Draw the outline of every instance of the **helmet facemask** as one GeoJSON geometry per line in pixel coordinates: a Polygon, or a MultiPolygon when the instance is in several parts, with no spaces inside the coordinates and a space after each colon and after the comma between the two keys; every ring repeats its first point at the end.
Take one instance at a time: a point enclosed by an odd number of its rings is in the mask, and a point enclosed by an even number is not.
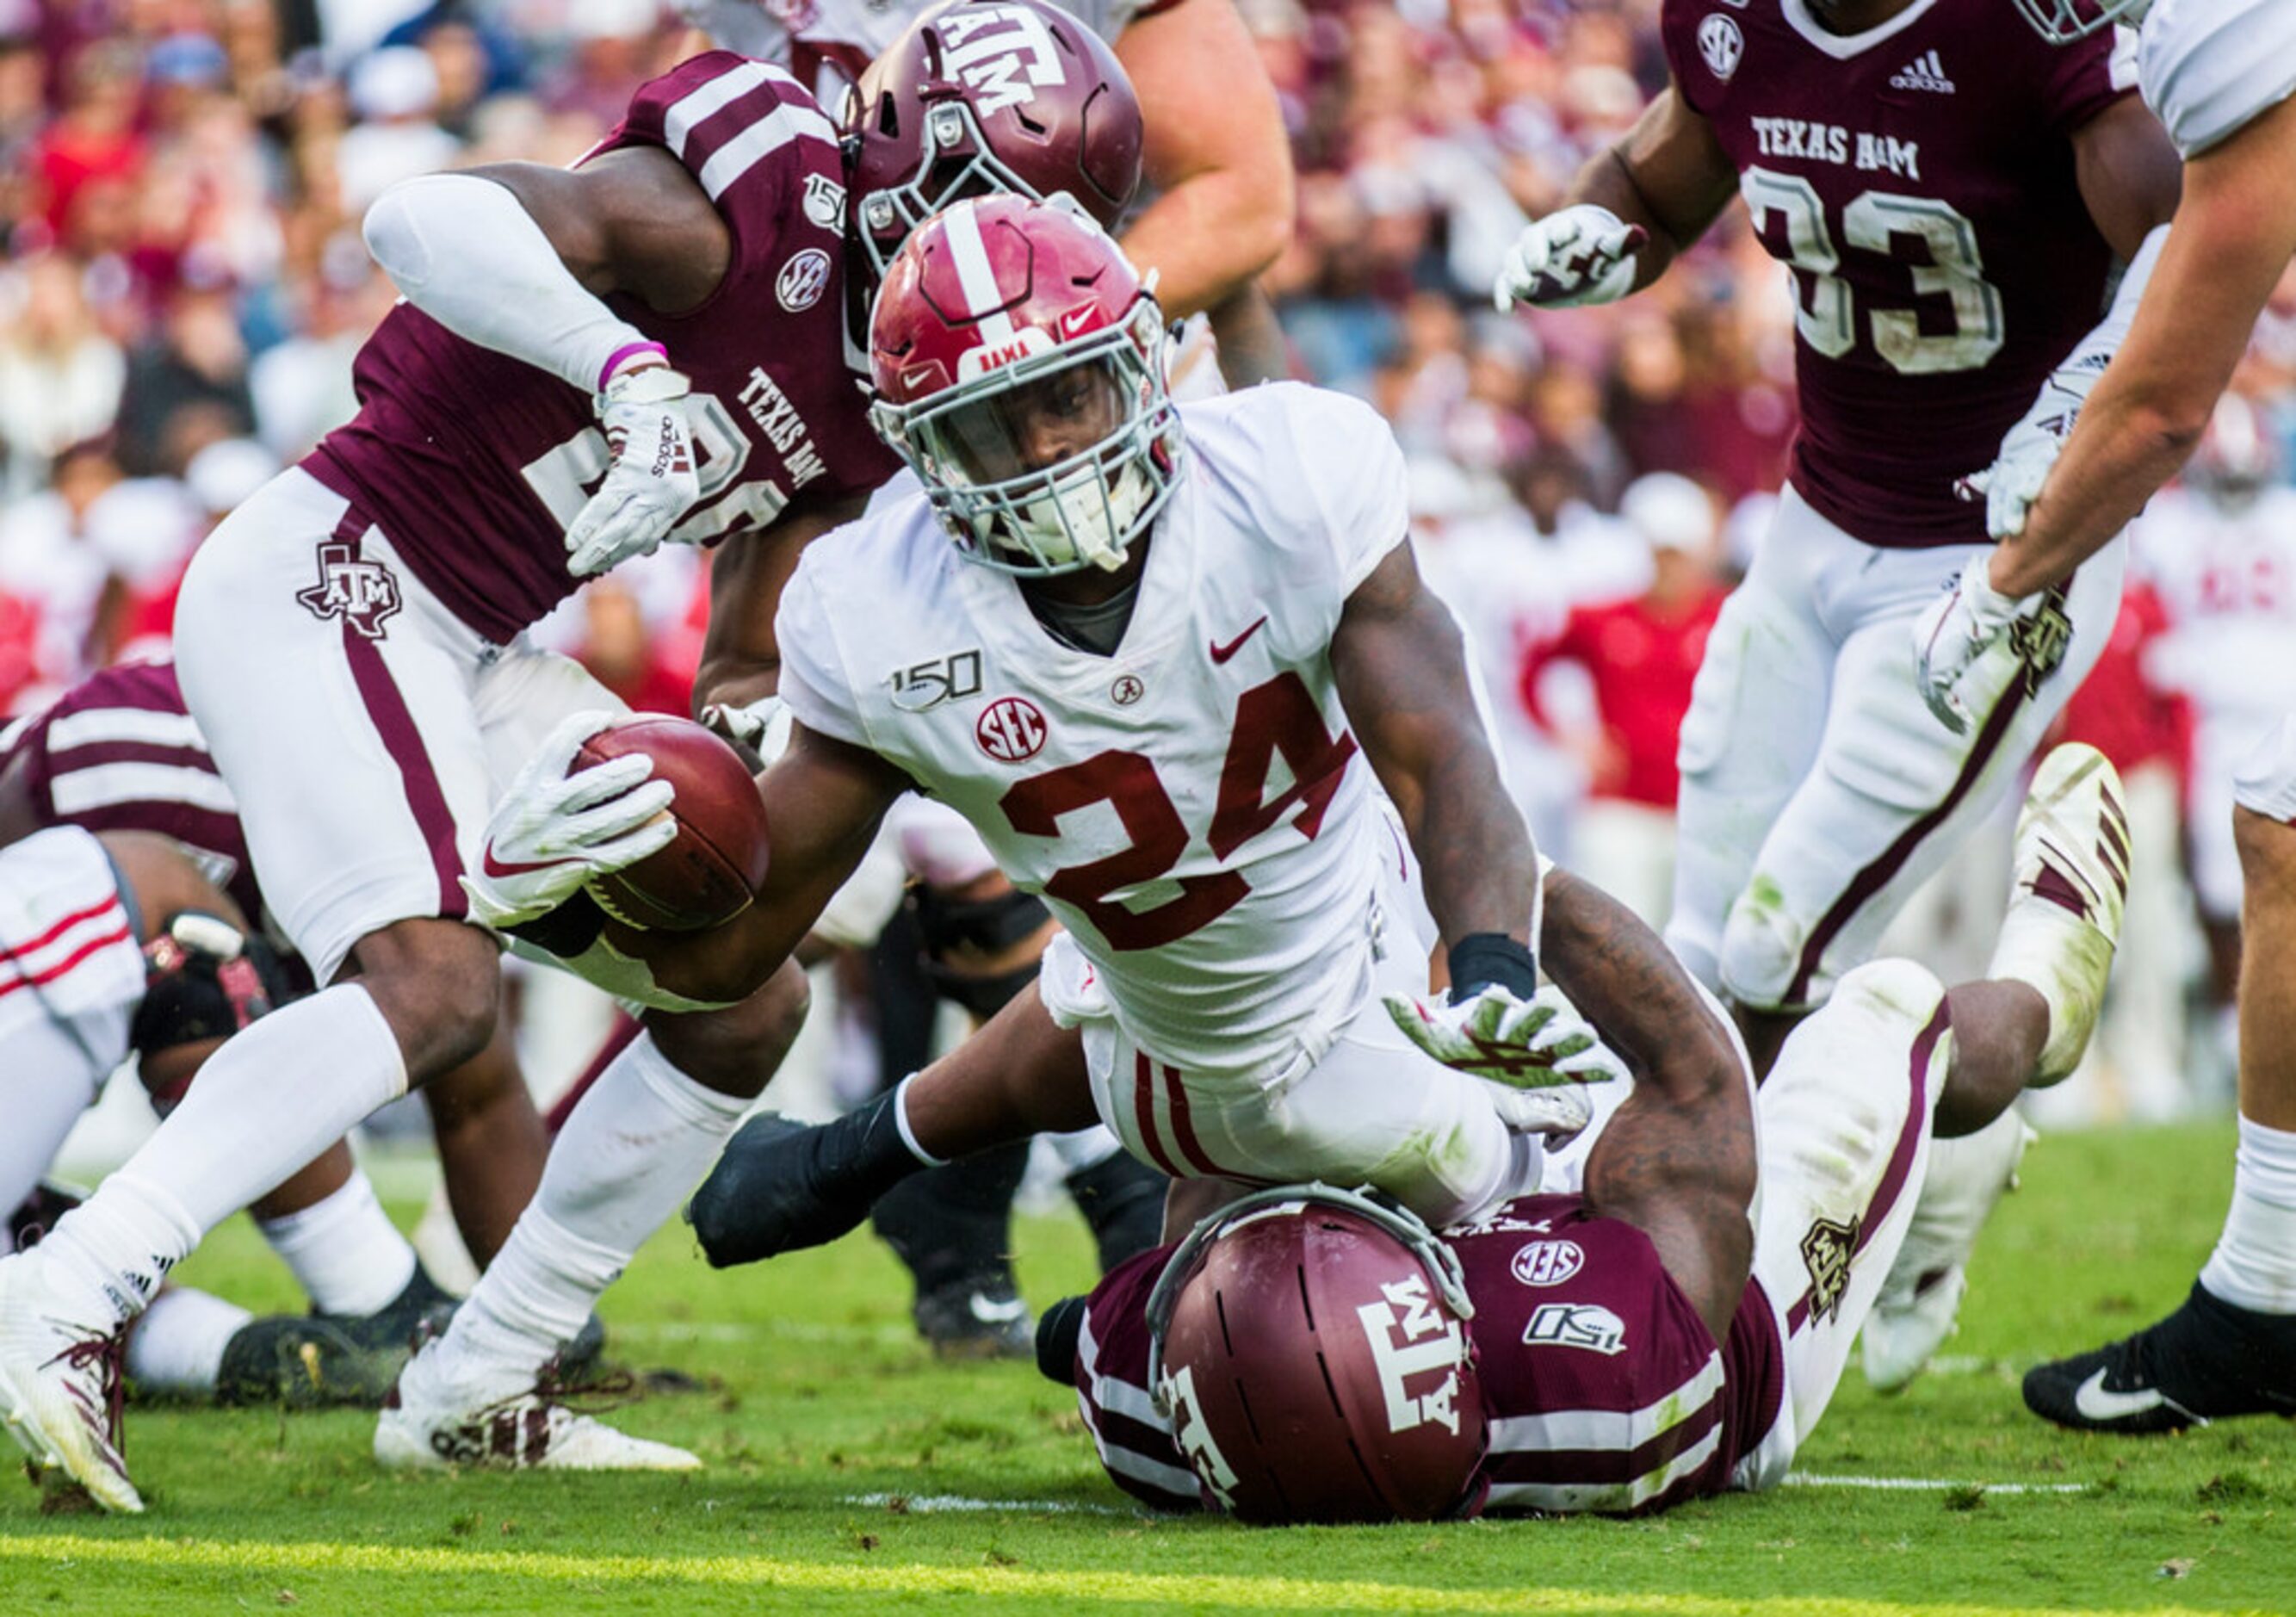
{"type": "Polygon", "coordinates": [[[2152,0],[2013,0],[2020,12],[2044,39],[2054,45],[2069,44],[2115,25],[2136,27],[2142,21],[2152,0]]]}
{"type": "Polygon", "coordinates": [[[1124,565],[1132,542],[1149,528],[1176,485],[1183,442],[1177,410],[1165,390],[1161,316],[1152,299],[1142,297],[1123,324],[1058,345],[1038,326],[1014,332],[1016,343],[1037,349],[904,406],[881,401],[871,412],[878,431],[922,479],[931,506],[970,560],[1018,576],[1050,577],[1096,567],[1113,573],[1124,565]]]}
{"type": "MultiPolygon", "coordinates": [[[[870,268],[873,284],[882,282],[894,257],[911,232],[933,215],[964,199],[1006,192],[1039,201],[1045,198],[1010,166],[997,157],[972,106],[959,95],[928,105],[923,121],[922,156],[914,170],[902,184],[863,193],[856,201],[858,242],[870,268]]],[[[849,127],[860,110],[848,111],[849,127]]]]}

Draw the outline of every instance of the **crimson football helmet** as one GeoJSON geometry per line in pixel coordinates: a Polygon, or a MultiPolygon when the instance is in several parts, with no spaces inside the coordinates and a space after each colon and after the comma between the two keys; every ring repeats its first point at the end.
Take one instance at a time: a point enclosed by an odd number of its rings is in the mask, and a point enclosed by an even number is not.
{"type": "Polygon", "coordinates": [[[1456,1254],[1415,1216],[1353,1192],[1306,1184],[1254,1193],[1204,1221],[1173,1254],[1149,1301],[1151,1389],[1204,1490],[1239,1519],[1263,1523],[1436,1519],[1471,1512],[1480,1502],[1487,1423],[1467,1323],[1473,1314],[1456,1254]]]}
{"type": "Polygon", "coordinates": [[[2113,25],[2138,27],[2153,0],[2014,0],[2019,10],[2044,39],[2054,45],[2065,45],[2113,25]]]}
{"type": "Polygon", "coordinates": [[[932,507],[969,558],[998,570],[1036,576],[1122,567],[1130,543],[1149,527],[1177,484],[1185,444],[1178,415],[1165,387],[1165,323],[1150,288],[1101,226],[1067,196],[1043,201],[1002,193],[957,203],[915,231],[892,263],[876,299],[870,340],[877,431],[920,476],[932,507]]]}
{"type": "Polygon", "coordinates": [[[1143,130],[1140,109],[1128,76],[1107,45],[1070,13],[1039,0],[960,0],[927,13],[872,63],[848,97],[844,116],[849,183],[859,243],[873,272],[880,277],[908,234],[931,215],[959,199],[1002,190],[1038,199],[1066,192],[1109,229],[1128,207],[1140,178],[1143,130]]]}

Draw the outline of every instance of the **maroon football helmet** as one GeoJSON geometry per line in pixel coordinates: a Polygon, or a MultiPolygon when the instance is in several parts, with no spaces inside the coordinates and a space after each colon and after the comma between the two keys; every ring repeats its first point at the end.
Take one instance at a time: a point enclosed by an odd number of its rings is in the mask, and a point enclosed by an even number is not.
{"type": "Polygon", "coordinates": [[[1354,1193],[1311,1184],[1255,1193],[1202,1223],[1175,1253],[1149,1302],[1152,1390],[1205,1490],[1240,1519],[1262,1523],[1437,1519],[1467,1511],[1479,1502],[1487,1423],[1466,1321],[1472,1317],[1456,1255],[1416,1217],[1354,1193]]]}
{"type": "Polygon", "coordinates": [[[1070,198],[1042,201],[1004,193],[958,202],[916,229],[891,265],[876,300],[870,341],[876,430],[920,476],[932,507],[969,558],[1001,570],[1042,576],[1095,566],[1115,571],[1175,488],[1185,445],[1178,416],[1164,385],[1165,324],[1151,291],[1106,232],[1070,198]]]}
{"type": "Polygon", "coordinates": [[[881,277],[908,233],[933,213],[964,197],[1006,190],[1038,199],[1066,192],[1110,229],[1131,201],[1140,176],[1143,130],[1140,109],[1128,77],[1107,45],[1070,13],[1038,0],[962,0],[929,12],[873,62],[848,97],[843,121],[856,236],[873,271],[881,277]]]}

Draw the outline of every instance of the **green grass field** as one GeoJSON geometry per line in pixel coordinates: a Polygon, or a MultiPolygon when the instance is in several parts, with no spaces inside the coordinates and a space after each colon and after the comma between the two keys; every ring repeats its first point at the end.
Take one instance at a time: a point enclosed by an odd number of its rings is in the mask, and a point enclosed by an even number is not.
{"type": "MultiPolygon", "coordinates": [[[[2045,1140],[1980,1251],[1964,1327],[1942,1371],[1884,1401],[1851,1376],[1799,1463],[1808,1481],[1770,1495],[1702,1502],[1652,1522],[1555,1521],[1257,1532],[1212,1520],[1147,1520],[1102,1479],[1069,1396],[1022,1365],[940,1367],[911,1337],[898,1270],[867,1237],[759,1270],[712,1275],[676,1229],[648,1249],[605,1305],[618,1358],[685,1371],[703,1390],[651,1398],[613,1417],[702,1454],[707,1470],[681,1478],[383,1475],[368,1461],[369,1416],[133,1410],[129,1451],[152,1510],[139,1520],[41,1516],[31,1488],[0,1490],[0,1589],[12,1611],[668,1612],[868,1610],[958,1596],[994,1610],[1523,1611],[1710,1617],[1734,1612],[1953,1614],[2036,1610],[2296,1612],[2296,1427],[2250,1421],[2170,1440],[2113,1441],[2064,1435],[2024,1415],[2015,1384],[2026,1364],[2136,1327],[2179,1298],[2216,1232],[2229,1178],[2230,1126],[2045,1140]],[[1851,1482],[1908,1479],[1942,1486],[1880,1488],[1851,1482]]],[[[184,1276],[263,1306],[290,1302],[285,1280],[242,1219],[219,1234],[184,1276]]],[[[1089,1279],[1087,1246],[1073,1221],[1039,1219],[1021,1230],[1025,1285],[1040,1306],[1089,1279]]]]}

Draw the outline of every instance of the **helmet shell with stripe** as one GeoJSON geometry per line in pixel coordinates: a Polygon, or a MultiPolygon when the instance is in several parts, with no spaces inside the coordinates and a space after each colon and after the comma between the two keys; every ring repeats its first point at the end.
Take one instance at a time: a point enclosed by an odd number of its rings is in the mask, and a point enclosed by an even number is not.
{"type": "Polygon", "coordinates": [[[1154,1392],[1172,1420],[1176,1440],[1207,1492],[1240,1519],[1264,1523],[1434,1519],[1467,1512],[1479,1501],[1488,1424],[1456,1258],[1418,1219],[1353,1194],[1310,1185],[1258,1194],[1218,1214],[1177,1252],[1150,1305],[1154,1392]]]}
{"type": "Polygon", "coordinates": [[[1143,119],[1129,78],[1106,44],[1070,13],[1038,0],[960,0],[929,12],[873,62],[849,96],[842,119],[857,239],[873,270],[881,276],[909,233],[938,209],[965,197],[1001,190],[1037,198],[1068,193],[1104,226],[1112,228],[1130,203],[1141,176],[1143,119]]]}
{"type": "Polygon", "coordinates": [[[959,202],[917,230],[896,259],[877,297],[870,331],[875,426],[919,475],[942,522],[971,559],[1006,570],[1040,575],[1121,565],[1130,542],[1148,527],[1175,486],[1185,446],[1179,419],[1165,388],[1164,322],[1151,289],[1098,223],[1070,200],[997,195],[959,202]],[[1064,411],[1068,422],[1054,453],[1027,439],[1045,409],[1064,411]]]}

